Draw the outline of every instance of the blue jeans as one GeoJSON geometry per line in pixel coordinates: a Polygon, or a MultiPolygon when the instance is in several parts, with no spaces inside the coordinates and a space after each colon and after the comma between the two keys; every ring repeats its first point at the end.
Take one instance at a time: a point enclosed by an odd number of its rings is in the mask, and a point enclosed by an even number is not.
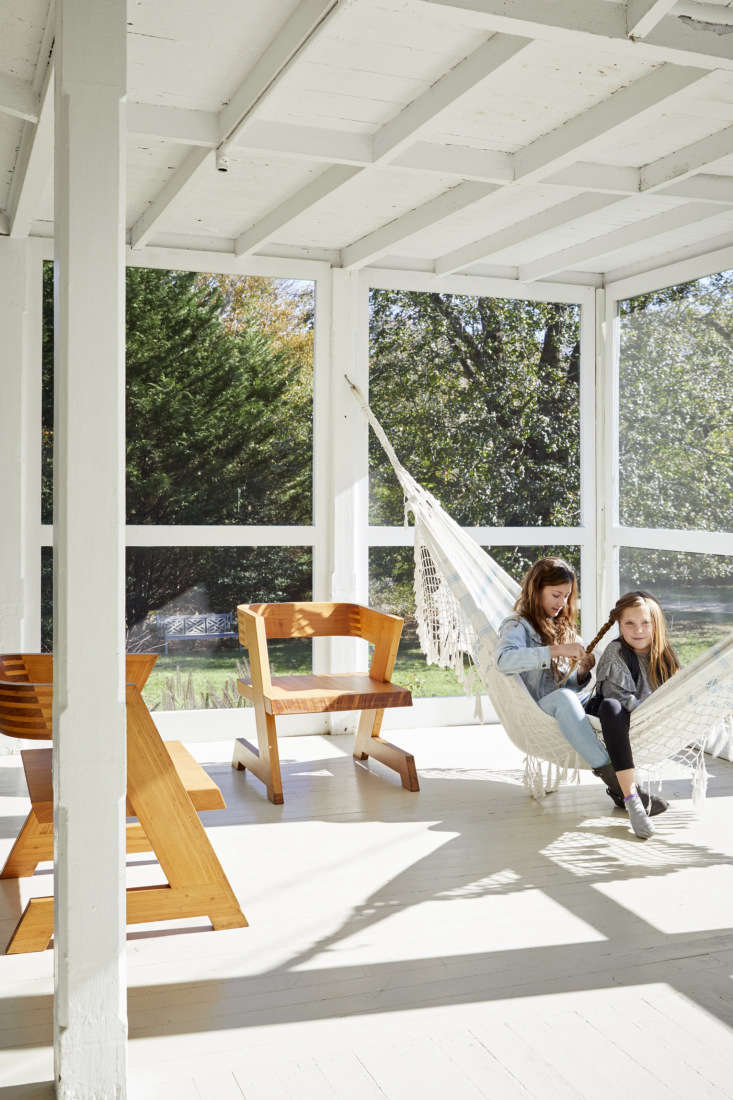
{"type": "Polygon", "coordinates": [[[599,741],[586,715],[581,702],[576,693],[566,688],[560,688],[550,693],[539,700],[538,704],[543,711],[556,719],[565,738],[576,752],[594,769],[610,763],[610,757],[599,741]]]}

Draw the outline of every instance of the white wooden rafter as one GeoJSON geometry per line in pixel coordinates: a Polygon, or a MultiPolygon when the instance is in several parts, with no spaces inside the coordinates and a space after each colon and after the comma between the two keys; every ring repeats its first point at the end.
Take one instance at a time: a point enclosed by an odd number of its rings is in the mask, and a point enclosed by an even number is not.
{"type": "Polygon", "coordinates": [[[551,170],[556,171],[578,159],[579,155],[600,141],[606,142],[623,127],[629,124],[647,123],[662,114],[678,96],[683,95],[703,81],[709,80],[709,74],[704,70],[681,66],[663,65],[658,69],[625,87],[536,140],[515,154],[516,178],[525,180],[542,178],[551,170]]]}
{"type": "Polygon", "coordinates": [[[365,266],[373,259],[392,250],[402,242],[488,196],[497,189],[497,185],[485,184],[467,181],[460,184],[356,241],[341,251],[341,268],[355,268],[365,266]]]}
{"type": "Polygon", "coordinates": [[[710,69],[733,70],[733,43],[728,37],[693,29],[672,14],[667,15],[642,39],[628,38],[626,5],[599,0],[436,0],[419,0],[434,10],[438,9],[478,28],[590,48],[597,54],[602,50],[611,58],[633,56],[658,64],[668,62],[681,65],[692,65],[710,69]]]}
{"type": "Polygon", "coordinates": [[[714,167],[717,163],[733,154],[733,126],[729,126],[655,161],[644,166],[641,171],[641,191],[651,191],[659,189],[668,184],[679,183],[702,170],[714,167]]]}
{"type": "Polygon", "coordinates": [[[234,243],[234,251],[237,256],[247,256],[286,227],[305,211],[338,189],[362,171],[359,167],[336,165],[328,169],[307,185],[269,212],[255,224],[238,236],[234,243]]]}
{"type": "Polygon", "coordinates": [[[613,230],[566,249],[549,254],[537,260],[519,267],[519,278],[525,282],[547,277],[577,264],[591,261],[644,240],[648,240],[674,230],[683,228],[720,214],[724,208],[714,207],[708,204],[689,203],[674,209],[633,223],[623,228],[613,230]]]}
{"type": "Polygon", "coordinates": [[[36,124],[27,122],[13,174],[8,203],[9,229],[10,235],[16,237],[28,236],[31,224],[37,213],[51,174],[53,113],[53,64],[50,59],[45,67],[45,72],[39,98],[39,116],[36,124]]]}
{"type": "MultiPolygon", "coordinates": [[[[286,23],[278,32],[222,110],[217,115],[217,146],[231,142],[241,130],[255,108],[262,104],[293,60],[335,9],[340,0],[302,0],[286,23]]],[[[211,164],[210,149],[205,147],[192,149],[130,231],[129,242],[132,247],[141,248],[147,243],[154,229],[170,205],[207,161],[211,164]]]]}
{"type": "Polygon", "coordinates": [[[0,112],[14,117],[32,122],[37,122],[39,111],[38,98],[34,91],[31,82],[21,80],[8,74],[0,73],[0,112]]]}
{"type": "Polygon", "coordinates": [[[715,271],[730,270],[733,266],[733,232],[699,239],[694,244],[676,248],[667,248],[663,251],[645,259],[611,269],[604,274],[604,286],[649,276],[650,271],[660,278],[654,287],[673,285],[677,282],[688,281],[696,276],[689,274],[691,265],[703,263],[703,275],[715,271]]]}
{"type": "Polygon", "coordinates": [[[481,83],[494,75],[520,52],[532,44],[529,39],[512,35],[494,34],[493,36],[446,73],[421,95],[411,102],[393,119],[383,125],[373,137],[374,162],[390,160],[415,141],[416,136],[429,124],[434,122],[446,111],[452,108],[467,94],[475,90],[481,83]]]}
{"type": "Polygon", "coordinates": [[[634,40],[646,37],[671,10],[678,0],[627,0],[626,13],[627,35],[634,40]]]}
{"type": "MultiPolygon", "coordinates": [[[[386,123],[372,136],[372,153],[369,165],[388,164],[409,145],[414,142],[422,130],[483,82],[493,76],[518,53],[531,44],[527,39],[495,34],[443,76],[424,93],[407,105],[397,116],[386,123]]],[[[235,242],[235,252],[240,255],[264,245],[298,216],[325,198],[366,168],[362,167],[340,176],[332,169],[322,175],[316,183],[321,186],[309,185],[289,198],[276,209],[249,227],[235,242]]],[[[487,194],[474,188],[475,201],[487,194]]],[[[436,211],[444,208],[435,200],[431,200],[436,211]]],[[[412,211],[409,217],[418,222],[420,215],[412,211]]],[[[450,205],[451,199],[446,197],[444,205],[450,205]]]]}
{"type": "Polygon", "coordinates": [[[479,240],[443,256],[435,264],[435,274],[441,276],[452,274],[464,267],[488,258],[506,249],[558,228],[569,225],[581,218],[597,212],[622,201],[624,197],[601,195],[591,192],[572,197],[541,212],[525,218],[479,240]]]}
{"type": "MultiPolygon", "coordinates": [[[[390,161],[374,162],[372,152],[372,141],[369,135],[270,121],[253,120],[233,144],[238,149],[267,154],[277,154],[300,160],[386,169],[400,168],[421,173],[430,172],[469,181],[504,184],[514,180],[513,153],[428,141],[417,141],[390,161]]],[[[217,144],[217,113],[134,102],[128,105],[128,132],[169,142],[213,150],[217,144]]],[[[613,194],[635,194],[641,192],[641,169],[582,161],[576,161],[544,178],[543,183],[613,194]]],[[[730,201],[729,188],[733,187],[730,177],[697,174],[694,179],[683,178],[664,189],[662,193],[703,201],[726,203],[730,201]]]]}
{"type": "Polygon", "coordinates": [[[225,147],[232,143],[248,121],[253,111],[276,86],[290,65],[317,33],[323,30],[343,0],[301,0],[297,8],[275,36],[218,116],[219,142],[225,147]]]}
{"type": "MultiPolygon", "coordinates": [[[[534,183],[573,165],[587,151],[631,123],[648,122],[669,107],[670,102],[710,76],[705,70],[669,65],[663,65],[658,69],[583,112],[514,154],[515,183],[507,186],[518,188],[534,183]]],[[[436,259],[435,266],[436,275],[453,272],[476,263],[498,250],[493,234],[481,241],[468,244],[436,259]]],[[[531,232],[534,219],[527,219],[524,224],[531,232]]],[[[508,243],[510,239],[508,230],[504,230],[508,243]]],[[[518,237],[512,244],[524,238],[518,237]]]]}

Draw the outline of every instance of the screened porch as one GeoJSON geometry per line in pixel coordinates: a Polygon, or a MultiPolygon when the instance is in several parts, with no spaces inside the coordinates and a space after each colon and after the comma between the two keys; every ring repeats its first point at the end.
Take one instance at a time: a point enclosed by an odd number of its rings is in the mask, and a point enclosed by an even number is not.
{"type": "MultiPolygon", "coordinates": [[[[733,732],[728,718],[708,745],[709,795],[702,815],[693,805],[689,780],[672,763],[663,782],[672,804],[651,841],[640,845],[589,774],[537,803],[523,787],[523,753],[507,738],[488,694],[479,699],[420,653],[413,586],[413,537],[399,485],[348,384],[361,388],[406,468],[516,581],[541,554],[562,555],[579,574],[581,634],[592,638],[622,591],[649,588],[662,603],[683,669],[733,628],[731,432],[733,265],[733,16],[727,4],[652,0],[534,3],[529,0],[301,0],[196,6],[80,0],[0,1],[0,312],[3,400],[0,406],[0,654],[54,652],[54,859],[26,878],[0,881],[0,930],[7,942],[28,899],[54,894],[54,949],[0,957],[0,1095],[83,1097],[433,1097],[608,1097],[625,1081],[653,1096],[730,1094],[733,732]],[[415,757],[421,791],[410,792],[380,763],[352,759],[355,713],[290,717],[278,728],[286,802],[272,806],[256,778],[230,767],[235,738],[254,735],[254,712],[236,692],[242,657],[233,616],[238,603],[354,601],[405,619],[393,680],[412,691],[413,707],[385,713],[386,736],[415,757]],[[159,883],[160,867],[124,848],[125,652],[158,654],[142,696],[164,741],[181,741],[222,791],[227,809],[202,813],[205,830],[250,926],[220,931],[201,918],[126,926],[123,889],[159,883]]],[[[365,641],[315,638],[272,646],[276,673],[365,672],[370,657],[365,641]]],[[[17,740],[0,739],[0,856],[7,857],[30,805],[17,740]]]]}

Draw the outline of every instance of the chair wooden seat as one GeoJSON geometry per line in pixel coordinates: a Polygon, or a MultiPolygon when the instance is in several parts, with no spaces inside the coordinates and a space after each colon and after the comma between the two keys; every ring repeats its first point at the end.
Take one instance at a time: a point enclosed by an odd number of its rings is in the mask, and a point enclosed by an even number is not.
{"type": "MultiPolygon", "coordinates": [[[[397,685],[373,679],[367,675],[347,674],[323,674],[319,675],[299,675],[271,677],[270,691],[263,694],[265,709],[271,715],[306,713],[321,713],[350,710],[373,710],[384,708],[412,706],[411,691],[397,685]]],[[[238,692],[254,702],[255,690],[250,682],[238,680],[238,692]]]]}
{"type": "MultiPolygon", "coordinates": [[[[127,656],[126,708],[127,712],[127,815],[138,819],[126,825],[127,852],[154,852],[166,877],[167,885],[127,889],[127,923],[141,923],[207,915],[215,929],[246,926],[247,922],[195,811],[225,808],[225,802],[216,784],[179,742],[163,742],[140,692],[155,662],[156,655],[136,654],[127,656]]],[[[51,654],[0,656],[0,732],[17,738],[51,739],[52,658],[51,654]],[[31,682],[30,675],[39,676],[39,682],[31,682]]],[[[0,879],[31,876],[39,862],[53,859],[52,749],[24,749],[22,756],[32,808],[3,868],[0,879]]],[[[53,897],[31,898],[6,949],[10,953],[44,950],[49,944],[53,930],[53,897]]]]}
{"type": "Polygon", "coordinates": [[[235,768],[250,770],[266,785],[269,800],[280,805],[283,796],[275,722],[276,716],[358,710],[362,712],[357,731],[354,756],[358,761],[373,757],[399,773],[404,788],[418,792],[419,786],[413,755],[383,740],[379,735],[385,708],[412,706],[410,690],[390,682],[403,624],[403,619],[352,603],[300,603],[239,605],[237,609],[240,643],[248,649],[251,680],[238,679],[238,691],[254,704],[258,747],[253,746],[243,738],[236,740],[232,764],[235,768]],[[271,676],[267,644],[268,638],[319,637],[360,637],[372,643],[374,648],[369,674],[353,673],[271,676]]]}

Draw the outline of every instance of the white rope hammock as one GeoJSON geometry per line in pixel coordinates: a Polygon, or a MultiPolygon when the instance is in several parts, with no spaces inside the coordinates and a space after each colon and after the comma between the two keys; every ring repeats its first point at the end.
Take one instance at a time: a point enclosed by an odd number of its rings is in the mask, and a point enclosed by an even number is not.
{"type": "MultiPolygon", "coordinates": [[[[521,587],[444,510],[434,496],[417,483],[399,461],[387,437],[359,389],[346,378],[393,467],[405,496],[405,514],[413,513],[414,533],[416,616],[420,645],[429,663],[452,669],[469,690],[485,688],[510,739],[525,755],[525,783],[532,796],[539,799],[571,773],[589,767],[564,738],[554,718],[544,713],[531,697],[519,675],[504,675],[494,667],[499,625],[512,611],[521,587]],[[542,763],[547,763],[547,776],[543,775],[542,763]]],[[[693,775],[693,799],[699,806],[704,798],[707,780],[703,751],[706,739],[728,721],[733,710],[733,634],[709,649],[663,685],[631,713],[630,738],[636,766],[657,776],[660,764],[673,758],[693,775]]],[[[598,733],[601,725],[595,717],[589,719],[598,733]]]]}

